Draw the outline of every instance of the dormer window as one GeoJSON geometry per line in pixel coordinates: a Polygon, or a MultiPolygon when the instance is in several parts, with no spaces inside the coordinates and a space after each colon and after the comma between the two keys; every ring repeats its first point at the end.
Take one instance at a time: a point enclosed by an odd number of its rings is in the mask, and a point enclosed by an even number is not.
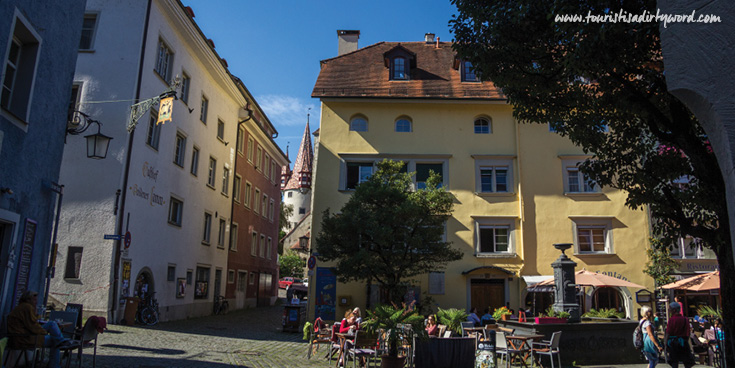
{"type": "Polygon", "coordinates": [[[462,67],[462,81],[467,82],[477,82],[480,80],[479,79],[473,67],[471,62],[467,61],[463,61],[461,65],[462,67]]]}
{"type": "Polygon", "coordinates": [[[392,68],[392,79],[397,80],[407,80],[408,78],[407,70],[406,65],[406,59],[402,57],[397,57],[393,59],[392,68]]]}

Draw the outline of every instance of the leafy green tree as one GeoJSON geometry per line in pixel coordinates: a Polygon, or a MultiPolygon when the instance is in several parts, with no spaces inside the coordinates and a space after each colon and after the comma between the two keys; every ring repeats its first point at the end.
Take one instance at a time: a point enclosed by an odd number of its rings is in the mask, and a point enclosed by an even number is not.
{"type": "Polygon", "coordinates": [[[442,270],[448,262],[461,259],[462,252],[451,247],[450,243],[443,241],[444,224],[451,214],[454,199],[444,188],[438,187],[441,178],[432,172],[425,189],[413,190],[411,174],[401,172],[403,163],[385,160],[377,164],[377,171],[366,181],[361,183],[338,214],[331,214],[329,210],[324,211],[321,230],[316,239],[316,248],[321,259],[327,261],[336,261],[336,274],[341,282],[358,281],[375,281],[388,292],[390,301],[396,304],[402,302],[404,280],[432,271],[442,270]]]}
{"type": "MultiPolygon", "coordinates": [[[[735,274],[724,181],[706,135],[689,109],[667,90],[658,22],[560,22],[555,16],[579,14],[603,15],[656,13],[656,2],[641,0],[614,2],[603,0],[574,1],[500,0],[451,0],[459,11],[449,22],[455,37],[454,47],[460,58],[469,61],[483,80],[489,80],[502,90],[513,108],[514,117],[521,122],[549,123],[554,130],[572,141],[594,157],[579,166],[583,174],[597,184],[627,191],[627,205],[633,209],[647,205],[651,214],[655,233],[669,244],[682,235],[690,235],[699,238],[716,253],[722,274],[735,274]]],[[[729,342],[735,338],[735,298],[722,298],[729,342]]],[[[735,295],[735,283],[722,281],[721,295],[735,295]]],[[[735,345],[727,344],[728,365],[735,366],[735,345]]]]}
{"type": "Polygon", "coordinates": [[[290,229],[290,225],[288,219],[293,213],[294,209],[292,205],[286,205],[281,201],[279,216],[279,239],[283,239],[287,233],[287,231],[285,231],[290,229]]]}
{"type": "Polygon", "coordinates": [[[648,261],[643,271],[646,274],[650,276],[654,279],[656,287],[670,283],[674,281],[674,277],[670,274],[679,269],[679,263],[671,257],[669,248],[659,240],[655,239],[650,239],[651,243],[651,247],[647,249],[648,261]]]}
{"type": "Polygon", "coordinates": [[[289,250],[279,257],[278,263],[279,261],[280,275],[282,277],[291,277],[302,278],[304,269],[306,266],[306,261],[300,257],[294,252],[289,250]]]}

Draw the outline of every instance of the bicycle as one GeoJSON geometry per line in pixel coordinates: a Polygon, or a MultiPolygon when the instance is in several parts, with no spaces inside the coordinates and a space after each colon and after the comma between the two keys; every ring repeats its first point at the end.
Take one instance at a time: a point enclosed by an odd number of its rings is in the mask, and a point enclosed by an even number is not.
{"type": "Polygon", "coordinates": [[[222,315],[227,313],[229,305],[227,299],[223,298],[225,297],[221,295],[216,295],[214,301],[213,311],[215,315],[222,315]]]}
{"type": "Polygon", "coordinates": [[[136,315],[136,322],[140,324],[144,324],[150,326],[156,325],[159,321],[159,306],[157,300],[153,296],[155,292],[146,294],[142,303],[138,307],[136,315]]]}

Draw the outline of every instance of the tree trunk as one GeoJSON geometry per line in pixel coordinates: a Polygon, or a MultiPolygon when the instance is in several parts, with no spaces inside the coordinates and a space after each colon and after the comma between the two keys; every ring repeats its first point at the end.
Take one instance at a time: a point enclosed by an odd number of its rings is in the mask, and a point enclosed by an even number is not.
{"type": "Polygon", "coordinates": [[[735,367],[735,298],[731,297],[735,294],[735,281],[732,276],[735,275],[735,263],[733,259],[733,248],[731,244],[726,244],[721,246],[717,255],[720,271],[720,295],[722,306],[722,311],[725,337],[725,341],[721,343],[724,345],[725,358],[727,367],[735,367]]]}

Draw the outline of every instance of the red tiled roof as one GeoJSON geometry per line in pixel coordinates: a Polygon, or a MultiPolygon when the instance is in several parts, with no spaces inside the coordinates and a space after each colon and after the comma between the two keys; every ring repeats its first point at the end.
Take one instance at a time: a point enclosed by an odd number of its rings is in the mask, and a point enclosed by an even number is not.
{"type": "Polygon", "coordinates": [[[444,42],[428,44],[424,42],[381,42],[337,57],[321,61],[321,70],[312,93],[313,98],[336,97],[420,98],[433,98],[504,100],[502,93],[492,82],[461,82],[460,70],[454,68],[456,55],[451,47],[452,43],[444,42]],[[399,46],[415,54],[416,67],[411,69],[410,80],[404,81],[389,80],[390,68],[385,65],[384,54],[399,46]]]}
{"type": "Polygon", "coordinates": [[[311,188],[311,180],[313,156],[310,134],[309,123],[307,122],[293,170],[290,174],[290,177],[282,190],[298,189],[302,187],[311,188]],[[308,183],[304,182],[305,179],[308,183]]]}

